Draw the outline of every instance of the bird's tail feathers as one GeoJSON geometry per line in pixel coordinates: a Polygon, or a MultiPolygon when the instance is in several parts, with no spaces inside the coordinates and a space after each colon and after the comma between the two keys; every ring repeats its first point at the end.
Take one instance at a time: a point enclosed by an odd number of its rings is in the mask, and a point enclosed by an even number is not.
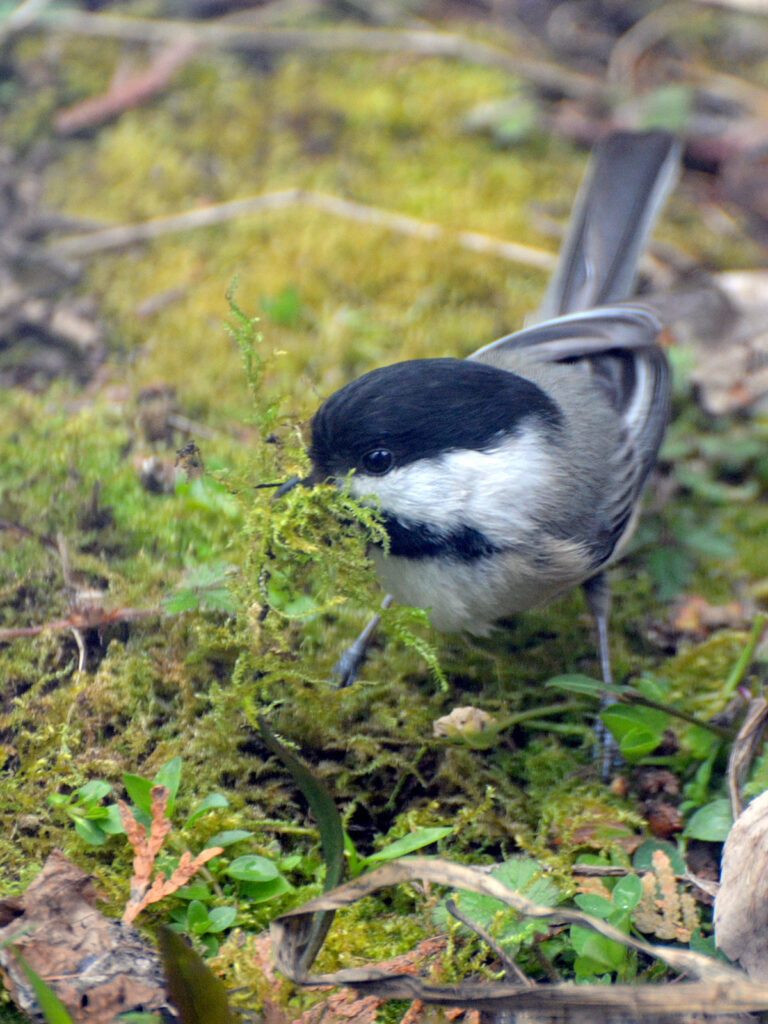
{"type": "Polygon", "coordinates": [[[667,197],[675,185],[679,173],[680,142],[668,132],[657,129],[643,132],[619,131],[611,134],[596,147],[579,191],[556,267],[533,322],[539,322],[565,314],[628,299],[633,293],[639,259],[667,197]]]}

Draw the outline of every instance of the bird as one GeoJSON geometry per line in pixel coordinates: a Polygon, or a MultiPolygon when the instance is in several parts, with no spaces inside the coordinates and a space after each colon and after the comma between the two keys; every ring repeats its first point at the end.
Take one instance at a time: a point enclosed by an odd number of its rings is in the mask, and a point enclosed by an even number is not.
{"type": "MultiPolygon", "coordinates": [[[[312,416],[308,451],[311,473],[282,485],[331,483],[377,509],[389,543],[371,545],[370,553],[384,590],[401,603],[425,609],[436,630],[486,636],[506,620],[582,586],[596,624],[602,682],[612,684],[608,629],[611,596],[605,572],[622,554],[636,526],[642,493],[655,463],[669,417],[671,388],[668,362],[659,341],[663,326],[652,309],[633,298],[639,259],[679,171],[680,147],[673,134],[660,130],[616,130],[597,143],[578,193],[556,266],[538,310],[527,326],[478,349],[465,358],[441,357],[406,360],[370,370],[329,396],[312,416]]],[[[364,644],[359,642],[340,671],[355,672],[364,644]]]]}

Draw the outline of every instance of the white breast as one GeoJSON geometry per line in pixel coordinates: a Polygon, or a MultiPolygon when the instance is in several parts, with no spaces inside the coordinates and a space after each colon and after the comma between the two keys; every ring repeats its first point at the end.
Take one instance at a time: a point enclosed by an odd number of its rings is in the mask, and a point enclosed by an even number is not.
{"type": "Polygon", "coordinates": [[[581,546],[571,542],[549,539],[536,568],[522,555],[508,552],[470,562],[435,558],[413,559],[386,556],[378,549],[373,549],[372,556],[384,589],[402,603],[429,610],[430,623],[437,629],[446,632],[466,631],[479,636],[488,635],[498,621],[557,598],[585,579],[588,556],[581,546]]]}

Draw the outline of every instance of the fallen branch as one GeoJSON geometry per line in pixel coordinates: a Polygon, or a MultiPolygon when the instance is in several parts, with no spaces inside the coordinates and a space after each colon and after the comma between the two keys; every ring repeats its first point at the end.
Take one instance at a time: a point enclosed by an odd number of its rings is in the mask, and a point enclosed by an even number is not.
{"type": "Polygon", "coordinates": [[[119,608],[108,611],[102,609],[88,612],[74,612],[65,618],[27,627],[12,627],[0,629],[0,641],[10,640],[18,638],[36,636],[47,631],[78,630],[98,628],[117,622],[128,621],[134,621],[139,619],[164,614],[161,608],[144,609],[119,608]]]}
{"type": "Polygon", "coordinates": [[[149,67],[124,79],[115,78],[105,93],[85,100],[58,113],[54,118],[54,127],[59,134],[68,135],[102,124],[128,109],[138,106],[168,87],[175,75],[191,58],[199,46],[192,37],[185,34],[166,47],[151,63],[149,67]]]}
{"type": "Polygon", "coordinates": [[[633,1021],[650,1015],[655,1021],[689,1020],[692,1013],[727,1013],[768,1009],[768,986],[751,980],[746,974],[711,957],[676,946],[647,943],[579,910],[560,906],[553,908],[535,903],[479,870],[433,858],[406,857],[362,876],[278,917],[270,927],[277,970],[301,985],[347,985],[359,993],[387,999],[420,999],[426,1004],[518,1013],[531,1009],[560,1018],[567,1011],[568,1020],[594,1022],[601,1013],[612,1020],[633,1021]],[[536,985],[466,981],[451,985],[434,985],[401,971],[387,971],[377,967],[348,968],[327,974],[310,974],[311,959],[305,955],[313,932],[312,915],[344,908],[383,887],[420,880],[491,896],[528,917],[580,925],[638,952],[696,980],[666,984],[581,985],[561,983],[536,985]]]}
{"type": "Polygon", "coordinates": [[[49,243],[48,250],[58,256],[81,257],[155,239],[170,234],[217,225],[228,221],[262,212],[296,206],[313,208],[333,215],[395,231],[413,237],[429,241],[451,240],[463,248],[496,256],[546,271],[553,269],[556,257],[549,252],[475,232],[464,231],[454,232],[438,224],[324,193],[292,188],[247,198],[229,201],[139,223],[106,228],[83,235],[66,237],[49,243]]]}
{"type": "Polygon", "coordinates": [[[136,42],[173,43],[183,31],[200,44],[237,51],[280,53],[298,51],[321,53],[345,52],[394,53],[461,60],[469,63],[498,69],[530,81],[541,88],[587,102],[606,105],[607,93],[604,83],[588,75],[567,70],[556,64],[536,59],[453,33],[436,31],[353,28],[330,29],[252,28],[243,25],[211,24],[202,25],[184,21],[154,20],[89,13],[75,10],[51,9],[25,21],[52,30],[136,42]]]}

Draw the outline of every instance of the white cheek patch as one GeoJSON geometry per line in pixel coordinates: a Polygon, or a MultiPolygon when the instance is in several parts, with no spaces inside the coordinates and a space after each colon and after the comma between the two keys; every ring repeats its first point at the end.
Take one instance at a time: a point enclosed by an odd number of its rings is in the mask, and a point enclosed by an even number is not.
{"type": "Polygon", "coordinates": [[[547,442],[536,429],[529,427],[486,451],[462,449],[451,451],[397,468],[380,477],[355,472],[350,481],[350,493],[359,499],[375,494],[382,511],[408,522],[427,525],[439,532],[447,534],[460,527],[470,527],[482,533],[492,542],[505,546],[511,541],[510,531],[524,533],[533,525],[528,510],[536,508],[554,469],[547,442]]]}

